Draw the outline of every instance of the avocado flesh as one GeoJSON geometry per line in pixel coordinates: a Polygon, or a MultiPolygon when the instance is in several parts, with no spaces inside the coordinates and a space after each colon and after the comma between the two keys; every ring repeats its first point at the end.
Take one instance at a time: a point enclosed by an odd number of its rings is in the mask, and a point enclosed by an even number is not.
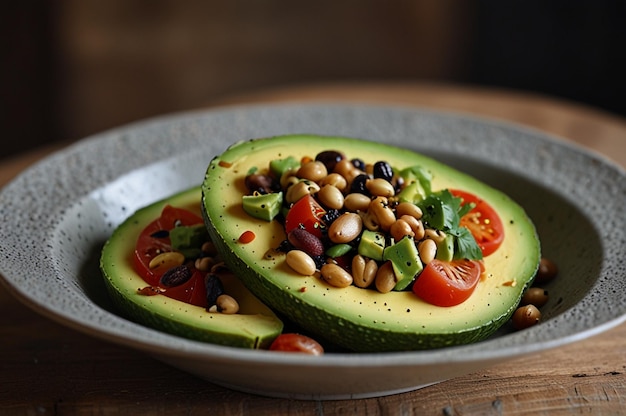
{"type": "Polygon", "coordinates": [[[247,348],[267,348],[272,340],[281,333],[283,324],[269,308],[262,303],[233,275],[220,275],[226,293],[238,300],[240,311],[236,314],[209,313],[206,309],[160,295],[149,296],[138,294],[137,289],[149,286],[133,269],[132,257],[138,235],[151,222],[159,217],[164,206],[168,204],[200,214],[201,188],[196,187],[141,209],[130,217],[116,229],[103,248],[100,264],[107,289],[115,305],[130,318],[140,323],[166,332],[193,339],[229,346],[247,348]]]}
{"type": "Polygon", "coordinates": [[[476,342],[489,336],[508,320],[517,306],[525,288],[532,283],[540,258],[540,247],[534,226],[521,207],[504,194],[465,174],[425,156],[383,144],[348,138],[293,135],[254,140],[236,144],[210,162],[202,185],[203,197],[202,205],[208,230],[226,262],[252,292],[266,303],[310,331],[354,351],[394,351],[426,349],[476,342]],[[432,173],[432,189],[457,188],[480,195],[498,212],[504,225],[505,237],[500,249],[484,259],[486,272],[471,297],[460,305],[443,308],[426,303],[409,291],[393,291],[385,294],[352,286],[342,289],[331,287],[316,276],[302,277],[291,270],[285,263],[283,255],[268,250],[277,247],[286,237],[281,224],[276,221],[267,222],[250,217],[242,209],[242,196],[247,192],[244,182],[245,173],[254,167],[264,169],[271,160],[293,156],[298,159],[304,156],[312,157],[324,150],[342,150],[349,158],[356,157],[369,162],[384,160],[399,169],[419,165],[432,173]],[[252,244],[237,244],[239,234],[250,229],[257,235],[252,244]]]}

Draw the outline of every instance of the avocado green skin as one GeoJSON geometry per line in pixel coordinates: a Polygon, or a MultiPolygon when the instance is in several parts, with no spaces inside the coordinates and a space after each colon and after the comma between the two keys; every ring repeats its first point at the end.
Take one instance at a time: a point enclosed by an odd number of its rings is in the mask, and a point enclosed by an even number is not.
{"type": "Polygon", "coordinates": [[[149,285],[133,271],[132,255],[138,235],[151,222],[159,217],[165,204],[188,209],[200,214],[200,188],[196,187],[141,209],[134,214],[118,227],[103,247],[100,264],[106,287],[112,300],[119,310],[135,321],[150,327],[188,338],[222,345],[245,348],[267,348],[273,339],[281,333],[283,325],[273,312],[252,295],[234,276],[221,276],[227,293],[232,295],[240,303],[240,313],[232,315],[208,312],[203,308],[160,295],[150,296],[138,294],[136,290],[149,285]]]}
{"type": "Polygon", "coordinates": [[[209,164],[202,186],[202,205],[208,231],[224,259],[251,291],[266,303],[310,331],[341,346],[360,352],[395,351],[429,349],[475,342],[490,336],[509,319],[517,306],[525,288],[532,283],[540,258],[540,246],[534,226],[521,207],[504,194],[465,174],[425,156],[383,144],[348,138],[305,135],[292,135],[253,140],[233,145],[209,164]],[[294,156],[298,158],[305,156],[313,157],[322,150],[340,150],[350,158],[357,157],[369,162],[384,160],[399,169],[419,164],[433,173],[433,190],[448,188],[463,189],[481,196],[498,212],[505,226],[505,239],[499,250],[485,258],[486,277],[480,281],[473,295],[461,305],[445,308],[427,304],[410,292],[394,292],[383,294],[354,286],[342,289],[330,287],[317,276],[302,277],[285,265],[284,256],[269,249],[278,247],[286,236],[278,221],[266,222],[247,216],[241,207],[241,196],[245,194],[244,175],[252,166],[263,170],[272,159],[294,156]],[[251,244],[237,243],[238,236],[247,229],[253,231],[257,237],[251,244]]]}

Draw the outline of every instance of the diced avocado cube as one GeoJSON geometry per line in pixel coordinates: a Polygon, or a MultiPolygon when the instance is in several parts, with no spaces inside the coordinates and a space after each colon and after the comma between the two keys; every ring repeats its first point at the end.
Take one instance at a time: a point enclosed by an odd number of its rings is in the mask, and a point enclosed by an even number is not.
{"type": "Polygon", "coordinates": [[[398,291],[404,290],[415,278],[423,268],[416,245],[413,239],[409,237],[404,237],[398,242],[385,248],[384,253],[383,260],[387,261],[391,261],[397,280],[396,285],[393,290],[398,291]]]}
{"type": "Polygon", "coordinates": [[[170,241],[173,249],[183,254],[187,258],[195,258],[201,255],[201,247],[203,243],[209,240],[209,236],[204,224],[197,224],[199,225],[187,226],[181,226],[173,228],[169,232],[170,241]]]}
{"type": "Polygon", "coordinates": [[[367,230],[364,230],[361,237],[358,248],[358,253],[363,256],[379,261],[383,259],[383,254],[385,247],[385,235],[379,232],[367,230]]]}
{"type": "Polygon", "coordinates": [[[427,196],[427,192],[422,185],[418,182],[412,182],[398,193],[397,197],[400,202],[409,202],[415,204],[421,201],[427,196]]]}
{"type": "Polygon", "coordinates": [[[448,233],[445,238],[439,242],[437,244],[436,258],[443,261],[452,261],[454,254],[454,236],[448,233]]]}
{"type": "Polygon", "coordinates": [[[243,208],[246,213],[256,218],[268,221],[272,221],[277,216],[281,209],[283,200],[283,195],[281,191],[277,193],[273,193],[243,196],[243,208]]]}
{"type": "Polygon", "coordinates": [[[282,159],[275,159],[271,161],[269,165],[271,173],[277,178],[281,177],[283,173],[290,169],[300,167],[300,161],[292,156],[282,159]]]}
{"type": "Polygon", "coordinates": [[[414,165],[403,169],[398,172],[399,176],[404,179],[405,183],[409,184],[417,182],[420,186],[425,192],[425,196],[431,193],[431,187],[432,175],[430,171],[423,167],[418,165],[414,165]]]}

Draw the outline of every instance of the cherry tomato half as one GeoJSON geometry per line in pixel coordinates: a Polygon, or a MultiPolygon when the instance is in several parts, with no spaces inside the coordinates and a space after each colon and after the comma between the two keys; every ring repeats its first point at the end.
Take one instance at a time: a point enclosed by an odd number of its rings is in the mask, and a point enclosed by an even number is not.
{"type": "MultiPolygon", "coordinates": [[[[199,224],[203,222],[202,218],[191,211],[166,205],[163,209],[160,216],[143,229],[137,240],[134,253],[134,269],[150,286],[158,286],[162,275],[167,270],[150,269],[149,264],[152,259],[160,253],[172,251],[169,235],[169,231],[177,226],[189,226],[199,224]]],[[[162,294],[168,297],[199,306],[206,306],[206,289],[204,283],[204,274],[192,267],[192,277],[185,283],[167,290],[162,294]]]]}
{"type": "Polygon", "coordinates": [[[484,256],[488,256],[497,250],[500,246],[504,238],[504,228],[501,219],[497,213],[487,202],[472,194],[461,190],[449,190],[454,196],[462,198],[462,204],[474,203],[475,207],[460,219],[460,225],[469,229],[481,250],[484,256]]]}
{"type": "Polygon", "coordinates": [[[415,294],[423,300],[434,305],[447,307],[457,305],[468,299],[473,292],[479,280],[481,274],[484,270],[481,261],[471,260],[453,260],[449,262],[436,259],[428,263],[415,282],[412,289],[415,294]]]}
{"type": "Polygon", "coordinates": [[[206,308],[207,306],[207,294],[205,282],[205,277],[206,273],[201,272],[193,268],[192,277],[186,282],[180,285],[166,289],[163,295],[190,304],[206,308]]]}
{"type": "Polygon", "coordinates": [[[321,218],[326,212],[322,206],[310,195],[306,195],[295,202],[288,212],[285,221],[285,231],[287,234],[292,230],[299,227],[303,228],[312,234],[318,237],[322,237],[322,230],[324,226],[324,223],[321,218]]]}
{"type": "Polygon", "coordinates": [[[269,349],[272,351],[278,351],[302,353],[314,355],[322,355],[324,351],[323,347],[315,340],[307,336],[295,333],[286,333],[278,336],[272,343],[269,349]]]}

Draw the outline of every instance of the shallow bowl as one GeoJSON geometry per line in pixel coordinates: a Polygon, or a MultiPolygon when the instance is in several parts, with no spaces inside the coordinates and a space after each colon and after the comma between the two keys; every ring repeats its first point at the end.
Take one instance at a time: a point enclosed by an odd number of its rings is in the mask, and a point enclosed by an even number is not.
{"type": "Polygon", "coordinates": [[[341,399],[371,397],[403,392],[469,373],[512,358],[560,346],[600,333],[626,320],[626,263],[622,262],[626,247],[626,174],[623,169],[597,155],[534,130],[492,120],[406,108],[327,104],[244,106],[166,116],[115,129],[81,141],[49,157],[24,172],[0,192],[0,274],[11,293],[44,316],[95,337],[142,351],[172,365],[229,388],[268,396],[307,399],[341,399]],[[98,266],[100,249],[115,227],[138,208],[200,183],[210,159],[235,141],[293,133],[305,133],[350,136],[393,144],[421,152],[473,175],[510,195],[523,206],[538,228],[543,255],[558,263],[560,275],[547,286],[552,298],[542,309],[542,323],[517,333],[506,326],[484,342],[429,351],[372,354],[330,353],[320,357],[230,348],[188,340],[136,324],[117,313],[107,298],[98,266]]]}

